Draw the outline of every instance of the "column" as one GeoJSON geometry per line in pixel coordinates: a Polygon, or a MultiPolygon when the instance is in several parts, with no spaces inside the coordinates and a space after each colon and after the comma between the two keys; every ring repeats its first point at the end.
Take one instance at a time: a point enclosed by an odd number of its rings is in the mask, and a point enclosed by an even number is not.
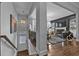
{"type": "Polygon", "coordinates": [[[36,48],[38,55],[43,56],[41,55],[46,55],[47,53],[47,15],[46,2],[37,2],[36,5],[36,48]]]}

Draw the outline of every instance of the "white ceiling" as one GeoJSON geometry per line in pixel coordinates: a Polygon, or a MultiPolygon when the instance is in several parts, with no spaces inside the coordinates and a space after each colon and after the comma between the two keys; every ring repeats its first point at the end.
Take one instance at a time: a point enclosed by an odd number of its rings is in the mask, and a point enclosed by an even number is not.
{"type": "MultiPolygon", "coordinates": [[[[47,20],[49,21],[53,20],[66,16],[73,14],[73,12],[67,10],[59,6],[52,3],[47,3],[47,20]]],[[[32,18],[36,18],[36,8],[31,15],[32,18]]]]}
{"type": "Polygon", "coordinates": [[[14,2],[13,4],[15,9],[18,14],[25,15],[29,14],[30,8],[31,10],[32,2],[14,2]]]}
{"type": "MultiPolygon", "coordinates": [[[[73,12],[67,10],[59,6],[52,3],[47,3],[47,20],[49,21],[53,20],[66,16],[73,14],[73,12]]],[[[33,2],[14,2],[13,4],[15,9],[18,14],[24,15],[28,15],[31,8],[33,4],[33,2]]],[[[33,13],[31,15],[32,18],[36,18],[36,9],[34,9],[33,13]]],[[[79,6],[79,3],[78,4],[79,6]]]]}
{"type": "Polygon", "coordinates": [[[73,12],[67,10],[59,6],[52,3],[47,3],[47,17],[48,21],[54,20],[59,18],[67,16],[73,14],[73,12]]]}
{"type": "Polygon", "coordinates": [[[71,4],[74,4],[78,9],[79,7],[79,2],[74,2],[71,4]]]}

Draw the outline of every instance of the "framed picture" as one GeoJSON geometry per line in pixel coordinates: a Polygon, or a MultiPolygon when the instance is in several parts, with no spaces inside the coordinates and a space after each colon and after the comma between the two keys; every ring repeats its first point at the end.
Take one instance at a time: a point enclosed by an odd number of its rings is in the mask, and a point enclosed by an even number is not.
{"type": "Polygon", "coordinates": [[[10,15],[10,33],[12,33],[16,32],[16,19],[11,13],[10,15]]]}

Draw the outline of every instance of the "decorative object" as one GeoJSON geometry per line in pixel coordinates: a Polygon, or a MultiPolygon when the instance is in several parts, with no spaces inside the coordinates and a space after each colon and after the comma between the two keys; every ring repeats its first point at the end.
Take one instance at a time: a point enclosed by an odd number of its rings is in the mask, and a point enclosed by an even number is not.
{"type": "Polygon", "coordinates": [[[12,33],[16,32],[16,19],[11,13],[10,15],[10,33],[12,33]]]}

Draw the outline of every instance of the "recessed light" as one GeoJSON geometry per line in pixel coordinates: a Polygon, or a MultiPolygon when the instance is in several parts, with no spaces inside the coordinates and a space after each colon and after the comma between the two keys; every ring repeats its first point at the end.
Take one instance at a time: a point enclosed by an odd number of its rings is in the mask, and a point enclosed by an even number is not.
{"type": "Polygon", "coordinates": [[[25,20],[21,20],[21,23],[24,24],[26,23],[25,20]]]}

